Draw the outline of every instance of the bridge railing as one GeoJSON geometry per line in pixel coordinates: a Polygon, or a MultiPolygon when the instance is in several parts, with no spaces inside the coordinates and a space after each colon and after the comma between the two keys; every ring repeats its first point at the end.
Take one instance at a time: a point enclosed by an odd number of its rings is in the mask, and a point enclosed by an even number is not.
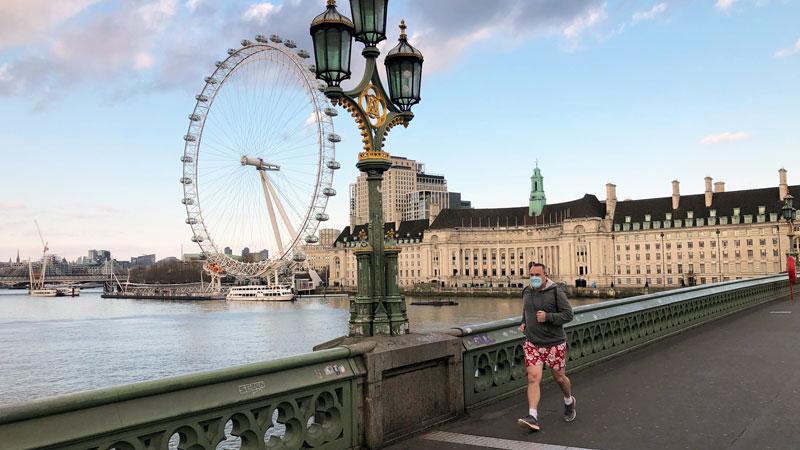
{"type": "MultiPolygon", "coordinates": [[[[447,334],[410,335],[390,342],[382,337],[288,358],[62,396],[0,409],[0,447],[18,449],[58,448],[107,450],[248,448],[311,448],[344,449],[367,445],[375,447],[463,413],[467,410],[521,392],[527,385],[521,334],[518,329],[520,317],[450,330],[447,334]],[[419,421],[419,414],[410,415],[406,399],[436,399],[426,406],[430,421],[419,421]]],[[[569,350],[569,370],[579,369],[679,332],[756,305],[788,295],[786,277],[776,276],[680,289],[575,308],[575,319],[566,327],[569,350]]]]}
{"type": "MultiPolygon", "coordinates": [[[[645,345],[684,330],[789,294],[785,275],[699,286],[576,307],[574,320],[565,326],[568,344],[568,370],[573,371],[645,345]]],[[[527,377],[522,346],[524,337],[518,328],[522,320],[521,316],[478,325],[455,328],[450,333],[462,338],[463,350],[464,401],[467,409],[477,407],[520,392],[526,388],[527,377]]]]}
{"type": "Polygon", "coordinates": [[[365,370],[354,359],[370,349],[346,348],[341,347],[272,361],[61,396],[0,410],[0,447],[18,449],[51,448],[98,449],[214,449],[225,440],[221,448],[309,448],[346,449],[359,445],[361,381],[365,370]]]}

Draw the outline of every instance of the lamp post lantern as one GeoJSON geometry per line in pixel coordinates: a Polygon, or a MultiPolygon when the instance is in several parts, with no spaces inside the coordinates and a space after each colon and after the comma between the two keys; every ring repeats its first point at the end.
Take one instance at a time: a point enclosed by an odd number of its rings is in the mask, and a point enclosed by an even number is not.
{"type": "Polygon", "coordinates": [[[386,38],[385,34],[388,0],[350,0],[352,20],[336,11],[336,0],[327,0],[326,10],[312,21],[310,30],[314,45],[317,78],[326,82],[324,92],[333,104],[345,108],[354,119],[361,135],[364,149],[358,155],[357,168],[366,175],[368,190],[369,225],[366,232],[359,237],[354,251],[357,261],[357,294],[350,307],[349,336],[397,335],[407,334],[409,330],[405,300],[400,294],[398,284],[398,255],[400,251],[393,230],[384,230],[381,186],[384,172],[391,167],[390,155],[382,147],[390,130],[399,124],[407,127],[413,116],[410,108],[419,102],[423,55],[408,42],[404,20],[400,25],[401,32],[398,44],[386,54],[385,63],[389,85],[389,95],[383,86],[377,67],[377,59],[380,53],[376,45],[386,38]],[[366,61],[364,73],[359,83],[351,90],[344,91],[339,83],[350,77],[350,52],[353,38],[365,45],[362,54],[366,61]]]}
{"type": "Polygon", "coordinates": [[[788,193],[784,199],[784,204],[781,210],[783,219],[787,222],[789,229],[788,235],[789,241],[789,248],[787,252],[787,256],[794,256],[796,260],[798,256],[797,246],[794,241],[795,239],[794,222],[796,218],[797,209],[793,207],[793,196],[788,193]]]}

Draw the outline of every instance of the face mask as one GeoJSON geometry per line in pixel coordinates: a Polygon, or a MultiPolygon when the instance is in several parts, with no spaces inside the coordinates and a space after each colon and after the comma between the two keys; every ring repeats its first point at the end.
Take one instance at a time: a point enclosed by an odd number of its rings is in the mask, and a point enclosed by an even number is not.
{"type": "Polygon", "coordinates": [[[534,288],[538,289],[542,284],[542,278],[538,276],[532,276],[530,280],[531,286],[534,288]]]}

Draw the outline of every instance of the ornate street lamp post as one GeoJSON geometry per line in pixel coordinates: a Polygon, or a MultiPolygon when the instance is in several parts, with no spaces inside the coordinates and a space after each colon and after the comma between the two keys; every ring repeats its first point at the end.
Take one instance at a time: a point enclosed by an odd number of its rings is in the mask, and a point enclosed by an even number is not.
{"type": "Polygon", "coordinates": [[[717,240],[716,256],[717,262],[719,278],[719,282],[723,282],[722,259],[721,260],[722,254],[722,249],[720,245],[720,231],[718,228],[715,232],[717,240]]]}
{"type": "Polygon", "coordinates": [[[788,238],[789,236],[789,248],[787,252],[787,256],[794,256],[797,260],[798,254],[796,245],[794,241],[795,237],[794,222],[796,219],[796,214],[797,210],[793,206],[793,196],[787,194],[784,200],[784,204],[782,208],[782,216],[789,226],[788,238]]]}
{"type": "Polygon", "coordinates": [[[357,167],[367,177],[369,217],[368,231],[360,236],[356,250],[358,279],[357,296],[350,304],[349,336],[397,335],[409,333],[409,329],[404,298],[400,295],[397,278],[397,258],[400,251],[393,232],[384,233],[381,186],[384,172],[391,167],[390,156],[382,147],[389,131],[398,124],[407,127],[414,115],[410,110],[420,99],[422,54],[408,43],[405,23],[401,21],[399,43],[386,54],[385,62],[389,91],[388,96],[382,84],[377,67],[377,58],[380,53],[376,45],[386,37],[385,32],[388,0],[350,0],[353,21],[336,10],[336,0],[328,0],[326,10],[312,21],[310,30],[314,46],[317,78],[326,82],[325,94],[334,105],[342,106],[354,117],[363,141],[363,151],[359,153],[357,167]],[[350,77],[350,52],[353,38],[365,45],[361,55],[366,59],[365,73],[355,89],[344,91],[339,84],[350,77]]]}

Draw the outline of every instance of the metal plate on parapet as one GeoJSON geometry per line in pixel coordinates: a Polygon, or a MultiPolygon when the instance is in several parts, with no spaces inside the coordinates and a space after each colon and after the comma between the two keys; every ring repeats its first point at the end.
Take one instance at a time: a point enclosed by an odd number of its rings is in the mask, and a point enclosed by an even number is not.
{"type": "MultiPolygon", "coordinates": [[[[524,336],[516,326],[508,328],[466,335],[462,337],[462,342],[465,350],[468,351],[476,349],[505,343],[522,339],[524,336]]],[[[469,327],[463,330],[467,333],[470,333],[469,327]]]]}

